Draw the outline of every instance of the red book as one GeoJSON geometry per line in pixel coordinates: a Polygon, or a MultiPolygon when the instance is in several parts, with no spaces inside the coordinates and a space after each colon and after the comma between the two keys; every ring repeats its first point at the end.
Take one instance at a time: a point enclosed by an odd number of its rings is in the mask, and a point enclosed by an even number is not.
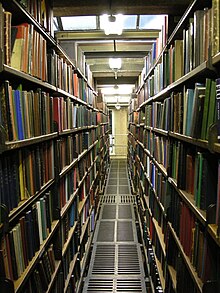
{"type": "Polygon", "coordinates": [[[79,83],[77,73],[74,73],[74,77],[73,75],[74,79],[74,96],[77,97],[79,96],[78,85],[78,81],[79,83]]]}
{"type": "Polygon", "coordinates": [[[55,97],[53,100],[53,118],[56,123],[57,123],[58,130],[60,133],[61,129],[61,119],[60,110],[61,112],[60,105],[60,99],[59,97],[55,97]]]}

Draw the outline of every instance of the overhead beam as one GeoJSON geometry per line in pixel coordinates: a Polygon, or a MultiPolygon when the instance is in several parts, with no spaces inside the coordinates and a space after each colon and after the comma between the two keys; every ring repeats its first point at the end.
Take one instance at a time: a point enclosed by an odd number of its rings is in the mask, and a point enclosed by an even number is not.
{"type": "Polygon", "coordinates": [[[129,77],[118,77],[118,78],[116,81],[114,77],[106,77],[100,76],[102,77],[95,78],[96,84],[100,85],[98,86],[105,85],[114,85],[117,81],[117,84],[132,84],[132,85],[136,83],[137,79],[137,76],[129,77]]]}
{"type": "Polygon", "coordinates": [[[115,52],[85,52],[86,59],[90,59],[109,58],[115,58],[142,58],[147,55],[147,50],[145,51],[129,51],[123,52],[119,51],[115,52]]]}
{"type": "Polygon", "coordinates": [[[168,14],[173,15],[182,14],[185,10],[191,1],[192,0],[171,0],[167,1],[161,0],[147,0],[149,1],[143,0],[136,1],[130,0],[115,0],[111,2],[111,10],[108,0],[102,0],[96,1],[86,0],[82,1],[74,0],[53,0],[54,10],[54,16],[89,15],[100,15],[106,13],[110,13],[115,14],[119,13],[128,14],[168,14]]]}
{"type": "Polygon", "coordinates": [[[150,29],[146,30],[142,30],[138,31],[130,30],[124,30],[122,34],[123,35],[105,35],[104,31],[103,30],[83,31],[59,31],[55,32],[55,35],[58,40],[73,40],[77,42],[77,41],[86,40],[90,40],[94,41],[99,40],[147,40],[153,40],[159,36],[159,31],[161,30],[155,29],[148,30],[150,29]]]}

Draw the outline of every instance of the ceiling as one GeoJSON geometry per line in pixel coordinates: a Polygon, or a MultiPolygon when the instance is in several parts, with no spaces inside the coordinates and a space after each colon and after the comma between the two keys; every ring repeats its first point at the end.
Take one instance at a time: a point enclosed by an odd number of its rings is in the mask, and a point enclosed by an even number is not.
{"type": "Polygon", "coordinates": [[[54,16],[81,15],[100,15],[106,13],[119,14],[117,13],[128,14],[163,14],[176,15],[177,11],[182,15],[187,6],[191,1],[191,0],[136,0],[137,1],[131,0],[101,0],[97,1],[87,0],[82,1],[76,0],[53,0],[54,6],[54,16]]]}
{"type": "Polygon", "coordinates": [[[121,13],[125,15],[138,15],[162,14],[175,15],[177,11],[181,15],[185,10],[191,1],[189,0],[152,0],[144,1],[140,0],[136,1],[131,0],[123,1],[116,0],[114,1],[99,0],[97,6],[97,1],[54,0],[54,16],[56,17],[60,28],[56,32],[56,37],[64,48],[71,42],[77,43],[80,48],[84,53],[86,58],[86,63],[89,65],[94,77],[96,89],[101,89],[112,86],[116,84],[137,84],[137,80],[144,66],[144,58],[149,50],[151,49],[152,43],[159,34],[159,30],[153,27],[150,29],[138,29],[138,23],[136,29],[123,31],[122,35],[105,35],[103,30],[98,29],[94,30],[69,31],[63,30],[62,21],[61,17],[66,16],[78,16],[101,15],[105,13],[110,14],[116,14],[121,13]],[[122,66],[120,70],[116,71],[110,69],[108,61],[110,57],[118,57],[122,58],[122,66]]]}

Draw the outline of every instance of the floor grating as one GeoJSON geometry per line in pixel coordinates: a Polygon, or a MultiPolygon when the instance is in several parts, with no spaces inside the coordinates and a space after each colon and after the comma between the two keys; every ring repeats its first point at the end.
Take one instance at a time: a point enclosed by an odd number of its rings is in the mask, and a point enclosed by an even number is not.
{"type": "Polygon", "coordinates": [[[120,293],[141,292],[146,293],[145,278],[143,265],[141,248],[138,242],[135,220],[134,204],[136,206],[136,196],[131,194],[127,169],[126,160],[113,160],[111,166],[104,194],[100,197],[101,209],[94,233],[93,240],[93,247],[87,276],[84,281],[83,293],[96,293],[105,292],[120,293]]]}

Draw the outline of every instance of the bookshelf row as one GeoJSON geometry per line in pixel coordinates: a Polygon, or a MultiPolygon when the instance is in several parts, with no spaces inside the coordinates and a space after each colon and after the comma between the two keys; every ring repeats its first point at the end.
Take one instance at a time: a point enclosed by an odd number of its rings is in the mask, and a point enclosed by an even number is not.
{"type": "Polygon", "coordinates": [[[219,11],[219,5],[218,1],[206,1],[202,4],[195,0],[191,4],[188,8],[188,10],[180,20],[178,24],[170,36],[167,36],[170,24],[166,20],[163,26],[164,34],[164,38],[160,38],[153,44],[151,49],[145,60],[145,73],[139,84],[139,92],[142,90],[140,94],[140,100],[138,103],[138,107],[146,100],[160,92],[167,87],[184,76],[191,75],[195,68],[199,67],[202,64],[211,69],[211,64],[215,65],[219,58],[219,19],[218,15],[219,11]]]}
{"type": "MultiPolygon", "coordinates": [[[[23,3],[20,5],[16,0],[9,4],[5,1],[1,1],[0,13],[1,23],[0,43],[1,61],[1,76],[5,79],[12,79],[15,75],[17,80],[22,79],[26,79],[27,85],[33,83],[36,88],[37,84],[50,92],[58,92],[62,95],[70,96],[79,102],[85,103],[88,106],[96,107],[96,93],[93,88],[88,82],[87,78],[82,73],[71,61],[64,51],[48,32],[41,27],[37,23],[24,8],[23,5],[32,6],[32,4],[23,3]]],[[[42,7],[45,5],[36,0],[37,5],[42,7]]],[[[50,6],[50,1],[45,1],[50,6]]]]}
{"type": "Polygon", "coordinates": [[[99,195],[104,184],[109,163],[108,118],[107,108],[99,98],[85,75],[80,71],[53,37],[53,21],[52,0],[2,1],[0,3],[0,115],[1,136],[0,149],[0,178],[1,182],[0,197],[1,214],[0,285],[4,292],[34,292],[37,287],[38,292],[79,292],[83,279],[91,244],[92,235],[99,211],[99,195]]]}
{"type": "MultiPolygon", "coordinates": [[[[151,184],[154,189],[157,182],[156,174],[159,172],[162,177],[167,178],[167,182],[177,191],[179,195],[189,206],[193,212],[206,227],[207,222],[216,226],[216,231],[219,224],[218,190],[219,174],[219,164],[214,155],[206,152],[197,152],[194,149],[194,158],[192,153],[193,151],[192,146],[190,149],[192,152],[189,153],[189,147],[184,144],[173,142],[178,147],[180,151],[176,157],[176,153],[175,147],[169,150],[169,151],[173,152],[168,154],[168,160],[169,162],[167,167],[160,161],[158,161],[157,156],[154,155],[130,133],[129,136],[132,149],[134,145],[136,151],[136,155],[140,163],[142,169],[142,173],[145,174],[151,183],[151,184]],[[212,209],[210,211],[210,205],[212,209]]],[[[164,150],[164,145],[160,144],[161,155],[164,150]]],[[[218,233],[213,238],[218,242],[218,233]]]]}
{"type": "MultiPolygon", "coordinates": [[[[70,275],[74,272],[70,268],[72,264],[74,269],[79,269],[77,282],[81,277],[81,272],[84,268],[87,250],[91,234],[94,229],[96,212],[98,214],[99,196],[99,189],[100,181],[105,174],[108,163],[108,135],[101,134],[100,142],[97,140],[92,144],[86,150],[82,148],[77,158],[73,158],[74,164],[70,163],[71,168],[60,168],[58,163],[56,167],[58,171],[61,170],[57,180],[56,178],[42,191],[33,195],[34,199],[30,200],[15,216],[15,211],[12,212],[13,217],[9,213],[9,227],[7,232],[3,238],[2,257],[5,276],[14,282],[15,291],[29,292],[31,285],[40,283],[40,288],[51,287],[50,281],[55,269],[46,263],[41,264],[42,260],[42,255],[47,249],[48,245],[56,256],[52,256],[60,266],[61,259],[65,269],[63,272],[64,279],[68,279],[65,286],[65,293],[69,287],[70,275]],[[50,276],[45,276],[45,271],[49,271],[49,267],[51,272],[50,276]],[[38,282],[35,274],[40,274],[38,282]],[[33,240],[27,242],[27,239],[33,240]]],[[[61,158],[61,163],[64,158],[61,158]]]]}
{"type": "MultiPolygon", "coordinates": [[[[142,206],[140,214],[145,216],[141,221],[142,229],[146,230],[144,236],[147,254],[149,247],[153,246],[153,251],[157,261],[157,268],[160,279],[160,285],[169,292],[178,292],[176,286],[177,282],[181,291],[184,287],[178,283],[178,276],[182,276],[182,271],[178,271],[176,264],[172,264],[172,269],[169,268],[168,256],[173,254],[173,243],[170,250],[167,244],[171,237],[169,233],[172,232],[173,242],[177,242],[177,246],[176,250],[181,252],[181,257],[184,265],[191,276],[188,280],[191,280],[191,287],[200,292],[207,292],[202,289],[208,285],[204,282],[211,279],[214,283],[217,277],[218,271],[217,259],[219,258],[219,242],[217,236],[210,233],[205,232],[207,224],[204,212],[196,208],[188,194],[178,189],[174,183],[165,176],[164,171],[159,169],[160,164],[154,165],[153,158],[151,162],[152,167],[148,175],[142,159],[135,153],[135,149],[133,149],[132,142],[129,151],[129,156],[133,156],[130,166],[133,175],[136,192],[142,201],[142,206]],[[175,290],[168,289],[168,284],[166,280],[168,277],[173,279],[172,286],[175,290]],[[170,275],[170,271],[174,272],[175,277],[170,275]],[[149,236],[151,245],[146,241],[149,236]],[[200,251],[197,250],[200,246],[200,251]]],[[[158,279],[153,283],[156,289],[158,285],[158,279]]],[[[176,256],[172,256],[176,263],[176,256]]]]}
{"type": "Polygon", "coordinates": [[[129,122],[137,124],[144,125],[148,130],[152,130],[155,132],[158,130],[164,131],[164,135],[170,134],[176,134],[180,137],[191,140],[192,143],[201,143],[201,146],[211,147],[215,150],[218,150],[217,137],[212,134],[217,131],[218,125],[217,114],[219,89],[219,78],[213,79],[206,77],[202,82],[198,83],[192,82],[191,86],[182,85],[182,91],[178,90],[174,91],[173,90],[169,96],[164,96],[163,100],[157,101],[152,100],[148,103],[139,109],[140,116],[137,111],[133,111],[129,116],[129,122]]]}
{"type": "Polygon", "coordinates": [[[220,180],[219,157],[220,150],[219,139],[219,68],[220,64],[219,29],[219,1],[214,0],[202,2],[195,0],[190,5],[171,34],[166,38],[167,42],[163,47],[160,43],[161,53],[157,48],[158,40],[146,60],[145,73],[137,91],[137,97],[133,97],[129,107],[128,162],[132,180],[133,189],[139,199],[140,223],[146,257],[150,263],[149,270],[157,276],[152,282],[156,292],[158,287],[162,288],[162,292],[170,293],[179,292],[219,292],[219,266],[220,252],[219,229],[220,225],[219,208],[219,184],[220,180]]]}

